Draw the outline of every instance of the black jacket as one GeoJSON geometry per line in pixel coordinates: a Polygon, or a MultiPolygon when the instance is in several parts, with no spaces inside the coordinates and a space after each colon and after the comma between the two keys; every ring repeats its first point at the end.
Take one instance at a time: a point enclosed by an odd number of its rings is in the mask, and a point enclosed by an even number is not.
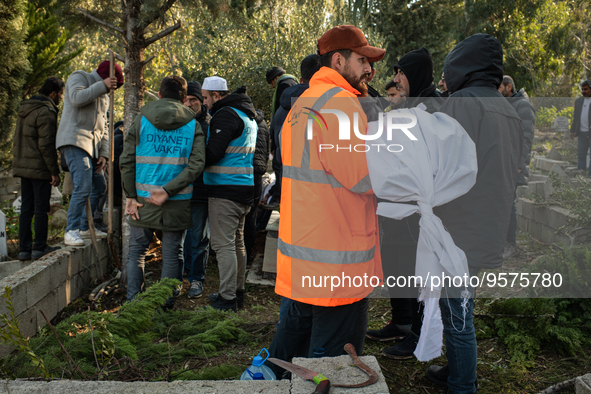
{"type": "MultiPolygon", "coordinates": [[[[191,202],[194,203],[207,203],[208,199],[207,189],[203,181],[203,172],[198,177],[193,184],[193,192],[191,202]]],[[[211,118],[208,112],[208,108],[202,104],[201,111],[198,116],[197,114],[196,120],[200,125],[203,132],[207,135],[209,125],[211,118]]]]}
{"type": "Polygon", "coordinates": [[[42,95],[36,95],[20,103],[13,143],[13,173],[15,177],[21,177],[51,181],[52,177],[59,175],[57,151],[55,146],[57,125],[57,107],[49,97],[42,95]]]}
{"type": "Polygon", "coordinates": [[[502,61],[502,48],[500,42],[492,36],[484,34],[476,34],[459,43],[448,55],[445,61],[444,71],[448,88],[453,95],[443,103],[441,111],[456,119],[464,128],[476,145],[478,168],[476,183],[468,193],[445,205],[434,208],[434,213],[439,216],[452,237],[456,245],[466,253],[468,263],[473,269],[496,268],[502,266],[502,257],[509,224],[510,214],[513,203],[518,165],[522,147],[521,121],[515,110],[497,90],[503,78],[502,61]]]}
{"type": "Polygon", "coordinates": [[[258,127],[256,145],[253,161],[254,172],[255,176],[262,176],[267,170],[269,154],[269,139],[270,141],[269,129],[265,120],[264,119],[264,112],[258,108],[256,111],[257,115],[256,120],[258,127]]]}
{"type": "Polygon", "coordinates": [[[519,164],[519,169],[522,171],[518,174],[517,185],[527,185],[528,183],[526,177],[529,177],[528,166],[530,162],[530,155],[534,136],[535,116],[535,111],[524,88],[523,88],[518,91],[508,98],[509,103],[513,106],[522,121],[523,143],[519,164]]]}
{"type": "MultiPolygon", "coordinates": [[[[244,122],[232,108],[238,109],[246,114],[252,120],[256,120],[256,111],[250,98],[245,92],[245,88],[241,88],[216,102],[211,109],[212,116],[209,127],[208,138],[206,145],[206,167],[216,164],[224,157],[226,149],[231,141],[241,136],[245,127],[244,122]]],[[[254,186],[224,185],[207,185],[208,197],[222,198],[248,205],[252,203],[254,190],[254,186]]]]}
{"type": "MultiPolygon", "coordinates": [[[[580,132],[580,125],[581,113],[585,97],[580,97],[575,100],[574,111],[574,115],[570,130],[570,133],[574,133],[574,136],[578,136],[580,132]]],[[[589,108],[589,119],[588,123],[591,128],[591,105],[589,108]]]]}

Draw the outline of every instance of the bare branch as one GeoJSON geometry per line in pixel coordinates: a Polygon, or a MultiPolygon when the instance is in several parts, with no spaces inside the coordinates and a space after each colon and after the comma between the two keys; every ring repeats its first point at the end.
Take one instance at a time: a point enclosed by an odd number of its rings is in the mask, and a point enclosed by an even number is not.
{"type": "Polygon", "coordinates": [[[115,53],[114,56],[116,59],[123,63],[125,63],[125,57],[124,57],[121,55],[115,53]]]}
{"type": "Polygon", "coordinates": [[[122,35],[126,34],[125,33],[122,29],[115,26],[93,16],[85,10],[81,9],[83,8],[78,7],[77,9],[81,12],[87,17],[104,26],[107,28],[112,30],[122,35]]]}
{"type": "Polygon", "coordinates": [[[174,25],[160,32],[149,38],[144,40],[143,48],[144,46],[144,48],[148,46],[158,40],[170,34],[181,27],[181,22],[179,21],[174,25]]]}
{"type": "Polygon", "coordinates": [[[146,89],[145,92],[147,94],[153,98],[157,100],[159,99],[158,95],[153,91],[149,89],[146,89]]]}
{"type": "Polygon", "coordinates": [[[148,59],[147,59],[141,62],[142,67],[144,67],[146,65],[155,58],[155,55],[150,56],[148,59]]]}
{"type": "Polygon", "coordinates": [[[147,16],[143,18],[143,22],[141,23],[139,27],[143,30],[144,30],[151,24],[156,20],[166,13],[174,4],[178,0],[167,0],[159,9],[153,12],[147,16]]]}

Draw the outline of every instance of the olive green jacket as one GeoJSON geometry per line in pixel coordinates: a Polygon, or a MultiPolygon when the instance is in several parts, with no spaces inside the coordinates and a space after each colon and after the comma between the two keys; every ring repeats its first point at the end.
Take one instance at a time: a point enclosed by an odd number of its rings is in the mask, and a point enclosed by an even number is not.
{"type": "Polygon", "coordinates": [[[13,175],[17,177],[46,180],[51,181],[51,175],[60,175],[57,152],[55,145],[57,125],[57,108],[54,103],[49,97],[40,94],[20,103],[13,144],[13,175]]]}
{"type": "MultiPolygon", "coordinates": [[[[131,226],[169,231],[180,231],[192,227],[191,212],[191,200],[168,200],[161,206],[156,206],[148,203],[141,197],[137,196],[135,184],[136,178],[136,147],[139,143],[139,139],[142,117],[146,118],[152,125],[161,130],[175,130],[185,125],[195,118],[195,113],[179,101],[165,98],[150,103],[144,106],[133,122],[125,138],[123,152],[120,158],[120,166],[123,191],[127,198],[135,198],[144,206],[138,208],[140,220],[128,219],[131,226]]],[[[175,178],[169,181],[164,187],[169,195],[173,196],[191,184],[202,173],[205,162],[205,138],[199,122],[195,122],[195,135],[191,154],[186,168],[175,178]]]]}

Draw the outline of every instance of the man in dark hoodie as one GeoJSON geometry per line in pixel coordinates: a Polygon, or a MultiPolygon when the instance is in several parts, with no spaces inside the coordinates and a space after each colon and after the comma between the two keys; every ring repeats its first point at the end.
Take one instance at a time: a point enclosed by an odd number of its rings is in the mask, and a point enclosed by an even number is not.
{"type": "Polygon", "coordinates": [[[438,111],[443,101],[442,101],[433,81],[433,61],[430,53],[426,48],[422,47],[421,49],[410,52],[403,56],[394,67],[396,74],[394,80],[397,84],[402,97],[407,97],[403,108],[410,108],[418,106],[422,103],[425,107],[424,109],[430,113],[438,111]]]}
{"type": "MultiPolygon", "coordinates": [[[[528,184],[527,177],[529,177],[528,168],[534,135],[535,117],[535,111],[533,106],[530,102],[528,95],[523,88],[516,92],[514,88],[515,84],[511,76],[505,75],[503,81],[498,90],[506,98],[516,111],[520,117],[522,122],[523,138],[523,146],[520,158],[518,174],[516,187],[528,184]]],[[[517,222],[516,203],[514,198],[513,206],[511,212],[510,223],[503,255],[503,259],[509,259],[517,253],[516,238],[517,222]]]]}
{"type": "MultiPolygon", "coordinates": [[[[367,336],[370,340],[385,341],[404,339],[400,343],[384,349],[382,353],[385,357],[397,360],[403,360],[412,358],[419,339],[422,324],[423,304],[418,302],[416,296],[417,290],[413,288],[406,288],[394,287],[390,289],[392,312],[392,319],[384,328],[377,330],[368,330],[367,336]]],[[[401,97],[405,98],[400,107],[404,108],[421,107],[428,112],[432,113],[438,110],[443,102],[433,82],[433,62],[429,51],[424,47],[418,50],[412,51],[403,56],[394,67],[397,74],[393,82],[397,84],[401,97]]],[[[382,265],[385,277],[413,276],[415,272],[417,244],[419,233],[419,223],[420,215],[416,213],[401,220],[379,217],[381,233],[382,259],[382,265]]]]}
{"type": "Polygon", "coordinates": [[[50,207],[51,187],[60,185],[60,181],[57,151],[55,147],[57,124],[58,105],[64,94],[64,82],[56,77],[50,77],[45,81],[38,94],[20,103],[13,145],[13,175],[21,178],[21,189],[22,203],[19,221],[19,239],[20,247],[19,260],[36,259],[59,248],[52,248],[47,245],[48,221],[48,214],[50,207]],[[31,225],[33,215],[35,219],[35,243],[33,244],[31,225]]]}
{"type": "Polygon", "coordinates": [[[295,76],[286,73],[286,71],[281,67],[275,67],[272,68],[266,72],[266,80],[273,90],[273,94],[271,110],[271,121],[275,115],[275,113],[280,106],[280,99],[284,91],[288,88],[297,84],[297,81],[295,76]]]}
{"type": "MultiPolygon", "coordinates": [[[[205,143],[200,124],[195,119],[195,113],[182,103],[187,93],[187,83],[181,76],[165,77],[161,83],[159,93],[160,100],[146,104],[134,120],[125,139],[123,152],[120,158],[122,185],[126,199],[126,213],[130,216],[129,221],[131,234],[127,266],[127,301],[133,298],[144,288],[144,260],[155,230],[162,230],[162,271],[161,278],[177,278],[179,270],[179,256],[185,231],[192,226],[191,211],[192,184],[203,170],[205,161],[205,143]]],[[[173,302],[171,298],[167,306],[171,307],[173,302]]]]}
{"type": "MultiPolygon", "coordinates": [[[[447,56],[443,67],[450,98],[441,106],[441,111],[456,119],[471,137],[476,146],[478,165],[477,181],[468,193],[442,206],[434,208],[434,212],[442,221],[457,246],[465,252],[471,275],[475,275],[483,268],[490,269],[499,268],[502,264],[502,257],[514,193],[522,142],[521,120],[514,109],[497,90],[502,81],[502,46],[496,38],[485,34],[476,34],[459,43],[447,56]]],[[[431,366],[427,371],[427,377],[435,383],[446,384],[451,393],[475,393],[477,388],[476,376],[477,348],[473,319],[474,297],[468,299],[464,308],[462,298],[454,288],[443,288],[439,305],[446,339],[447,367],[431,366]]],[[[469,288],[473,296],[473,288],[469,288]]]]}
{"type": "MultiPolygon", "coordinates": [[[[195,180],[193,184],[193,194],[191,200],[191,213],[193,226],[187,230],[184,243],[184,270],[188,275],[188,280],[190,284],[190,288],[188,294],[188,298],[198,298],[202,296],[206,266],[209,254],[209,245],[208,206],[207,191],[203,179],[202,172],[195,180]]],[[[203,132],[207,132],[211,117],[208,112],[207,108],[203,103],[203,97],[200,83],[196,81],[192,81],[187,83],[187,95],[185,98],[184,103],[187,107],[191,108],[196,115],[195,119],[200,125],[203,132]]],[[[179,279],[182,280],[182,266],[180,272],[179,279]]]]}
{"type": "Polygon", "coordinates": [[[283,124],[292,106],[292,99],[297,99],[309,86],[309,81],[316,71],[320,69],[319,55],[315,54],[305,56],[300,65],[301,76],[299,79],[299,84],[291,86],[284,91],[280,99],[280,104],[272,120],[270,131],[271,133],[271,151],[273,154],[272,166],[276,177],[276,183],[271,190],[273,198],[270,204],[263,206],[263,208],[272,210],[278,208],[281,196],[282,161],[281,158],[281,146],[280,137],[283,124]]]}
{"type": "Polygon", "coordinates": [[[243,306],[246,264],[246,255],[243,235],[245,219],[250,209],[254,193],[254,180],[253,157],[255,150],[257,134],[256,111],[249,96],[240,90],[229,94],[226,79],[215,76],[205,78],[202,90],[205,103],[211,110],[212,117],[207,135],[206,154],[206,167],[204,171],[204,180],[208,193],[208,208],[210,221],[211,247],[215,250],[219,268],[220,282],[219,292],[209,296],[213,308],[221,310],[234,310],[243,306]]]}

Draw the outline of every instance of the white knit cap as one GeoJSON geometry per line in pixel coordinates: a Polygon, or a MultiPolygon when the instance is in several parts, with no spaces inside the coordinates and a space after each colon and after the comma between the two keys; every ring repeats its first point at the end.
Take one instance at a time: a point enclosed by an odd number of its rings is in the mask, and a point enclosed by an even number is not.
{"type": "Polygon", "coordinates": [[[214,77],[206,77],[203,82],[202,89],[210,91],[228,91],[227,85],[227,81],[226,80],[222,78],[217,76],[212,76],[214,77]]]}

